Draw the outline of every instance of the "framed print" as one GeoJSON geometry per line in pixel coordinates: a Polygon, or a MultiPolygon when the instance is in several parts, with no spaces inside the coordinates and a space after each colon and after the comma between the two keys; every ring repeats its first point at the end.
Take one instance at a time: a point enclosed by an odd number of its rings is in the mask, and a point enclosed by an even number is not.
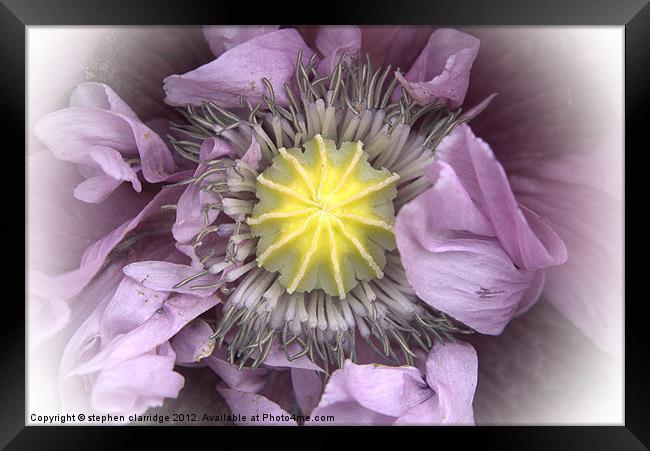
{"type": "Polygon", "coordinates": [[[9,447],[42,446],[51,436],[66,442],[97,434],[125,425],[135,434],[154,426],[416,426],[419,433],[435,426],[441,434],[493,434],[515,449],[642,449],[647,442],[647,364],[640,296],[628,294],[644,268],[628,259],[645,256],[647,245],[642,161],[626,160],[647,109],[648,5],[631,1],[618,8],[598,2],[505,4],[466,1],[440,9],[422,5],[348,6],[335,17],[276,17],[245,21],[281,23],[277,25],[246,24],[236,7],[170,1],[155,5],[158,16],[149,14],[149,1],[108,11],[102,2],[63,2],[55,8],[6,2],[3,50],[8,62],[5,118],[24,145],[26,153],[10,152],[25,169],[25,202],[9,195],[7,219],[7,235],[26,229],[24,250],[13,237],[9,246],[25,256],[24,324],[16,319],[7,330],[6,362],[25,372],[6,386],[12,412],[3,426],[9,447]]]}

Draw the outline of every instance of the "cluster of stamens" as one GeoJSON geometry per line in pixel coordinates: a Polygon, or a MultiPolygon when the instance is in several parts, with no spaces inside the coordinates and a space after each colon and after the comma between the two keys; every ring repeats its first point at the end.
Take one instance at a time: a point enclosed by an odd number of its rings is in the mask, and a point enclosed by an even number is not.
{"type": "Polygon", "coordinates": [[[205,227],[196,237],[193,245],[205,269],[193,277],[179,282],[178,287],[207,274],[219,275],[219,282],[194,289],[218,288],[227,298],[214,337],[219,345],[227,346],[231,362],[259,366],[277,341],[289,360],[305,355],[327,369],[333,364],[341,367],[346,357],[355,360],[357,337],[390,362],[413,364],[413,345],[429,350],[433,339],[453,340],[453,333],[468,333],[472,331],[420,301],[408,282],[394,244],[393,225],[396,210],[430,186],[422,170],[432,162],[435,146],[464,118],[436,102],[423,106],[416,105],[404,90],[395,101],[396,80],[389,67],[373,70],[370,59],[353,58],[341,59],[331,74],[318,74],[314,57],[306,65],[298,54],[295,76],[299,92],[284,86],[290,104],[282,106],[276,102],[272,86],[266,81],[268,95],[263,96],[266,108],[241,100],[247,114],[236,114],[210,102],[180,110],[185,120],[171,127],[188,138],[184,141],[169,137],[173,147],[185,158],[205,166],[202,173],[182,183],[195,184],[214,198],[202,207],[205,227]],[[206,161],[198,161],[202,140],[215,137],[226,141],[237,155],[206,161]],[[255,168],[245,156],[253,144],[258,145],[261,156],[255,168]]]}

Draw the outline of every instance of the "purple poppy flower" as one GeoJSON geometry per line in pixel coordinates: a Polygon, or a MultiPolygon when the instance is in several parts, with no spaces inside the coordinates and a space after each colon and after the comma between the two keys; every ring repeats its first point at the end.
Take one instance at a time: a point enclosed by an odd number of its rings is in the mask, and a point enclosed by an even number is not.
{"type": "MultiPolygon", "coordinates": [[[[309,424],[296,413],[348,424],[474,424],[473,402],[482,356],[459,336],[501,335],[513,319],[531,310],[543,293],[591,336],[604,321],[599,304],[588,308],[576,265],[599,252],[576,237],[576,230],[593,237],[592,230],[565,210],[571,202],[586,212],[594,192],[589,176],[603,173],[599,158],[565,153],[558,157],[527,142],[526,137],[555,142],[524,119],[525,137],[508,128],[515,119],[535,117],[534,109],[522,116],[518,87],[486,76],[473,87],[475,63],[506,74],[516,63],[508,53],[491,66],[481,59],[482,35],[455,30],[402,27],[211,27],[179,33],[178,50],[203,39],[196,54],[147,69],[159,86],[155,96],[170,108],[141,108],[136,96],[121,97],[111,83],[85,82],[73,89],[68,107],[45,115],[34,126],[35,135],[48,148],[30,159],[34,169],[53,159],[69,172],[60,190],[77,199],[56,201],[65,212],[87,218],[77,232],[40,233],[65,248],[68,239],[77,253],[55,264],[38,256],[30,269],[31,325],[30,344],[36,349],[61,336],[60,392],[63,407],[104,413],[139,414],[181,394],[185,381],[176,367],[192,367],[214,372],[221,379],[216,388],[239,424],[309,424]],[[492,110],[504,97],[513,103],[503,109],[492,110]],[[582,179],[567,168],[583,164],[582,179]],[[575,299],[560,296],[567,289],[575,299]]],[[[537,104],[563,105],[564,98],[551,97],[537,104]]],[[[160,51],[173,55],[175,46],[160,51]]]]}

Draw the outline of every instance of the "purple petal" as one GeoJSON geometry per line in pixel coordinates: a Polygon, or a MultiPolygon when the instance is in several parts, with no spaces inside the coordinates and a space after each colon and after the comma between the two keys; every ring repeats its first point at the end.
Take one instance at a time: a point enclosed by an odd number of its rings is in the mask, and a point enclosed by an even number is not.
{"type": "MultiPolygon", "coordinates": [[[[140,158],[144,178],[151,182],[161,182],[173,173],[176,167],[172,154],[159,136],[141,122],[129,107],[108,86],[98,83],[82,83],[76,88],[71,97],[71,107],[45,116],[35,126],[35,134],[54,154],[58,159],[105,168],[96,162],[88,150],[98,146],[107,147],[124,156],[140,158]]],[[[134,174],[131,178],[119,178],[133,181],[134,174]]]]}
{"type": "Polygon", "coordinates": [[[167,95],[165,101],[171,105],[183,106],[187,104],[200,105],[203,100],[210,100],[224,107],[240,107],[239,96],[244,96],[253,104],[262,102],[262,95],[266,93],[266,87],[261,79],[267,78],[273,87],[276,101],[285,107],[289,102],[282,84],[293,81],[298,50],[302,50],[303,61],[305,65],[314,52],[305,43],[297,31],[292,29],[283,29],[256,37],[225,52],[214,61],[185,74],[168,76],[164,81],[164,88],[167,95]]]}
{"type": "Polygon", "coordinates": [[[514,196],[504,169],[494,156],[489,146],[474,135],[468,126],[463,124],[441,142],[437,150],[437,158],[450,164],[454,169],[472,197],[493,225],[497,236],[514,262],[519,268],[538,269],[563,264],[567,258],[566,248],[563,242],[547,222],[529,209],[519,205],[514,196]]]}
{"type": "Polygon", "coordinates": [[[249,165],[252,168],[257,171],[259,168],[259,162],[262,156],[261,153],[261,149],[257,139],[253,136],[250,143],[249,147],[244,154],[240,160],[249,165]]]}
{"type": "Polygon", "coordinates": [[[398,79],[414,100],[421,105],[425,105],[437,98],[440,103],[448,104],[453,110],[462,104],[469,85],[470,70],[478,52],[480,41],[471,35],[452,29],[440,29],[432,33],[428,42],[408,72],[403,76],[397,72],[398,79]]]}
{"type": "MultiPolygon", "coordinates": [[[[265,366],[280,368],[293,368],[317,371],[324,371],[320,367],[311,361],[308,357],[304,355],[296,359],[289,361],[287,358],[285,353],[280,348],[280,344],[276,341],[271,347],[264,362],[265,366]]],[[[302,349],[295,343],[293,343],[287,347],[287,352],[291,355],[297,354],[302,349]]],[[[254,353],[252,358],[255,358],[258,354],[254,353]]]]}
{"type": "MultiPolygon", "coordinates": [[[[169,297],[170,293],[165,293],[144,287],[136,281],[127,277],[124,277],[113,297],[104,310],[99,325],[99,336],[103,343],[109,343],[120,336],[129,333],[144,323],[155,314],[169,297]]],[[[146,349],[147,351],[159,343],[157,343],[146,349]]]]}
{"type": "Polygon", "coordinates": [[[470,121],[482,113],[491,103],[497,95],[497,93],[493,93],[473,107],[467,110],[463,115],[463,117],[466,117],[468,122],[470,121]]]}
{"type": "Polygon", "coordinates": [[[143,222],[149,222],[151,226],[155,226],[155,222],[161,213],[161,206],[175,202],[180,191],[177,187],[160,191],[148,205],[134,218],[126,222],[87,248],[82,257],[79,268],[58,276],[50,276],[36,272],[33,275],[31,283],[41,291],[49,293],[50,296],[62,299],[68,299],[78,294],[99,270],[103,264],[108,254],[123,240],[126,235],[137,227],[143,222]]]}
{"type": "Polygon", "coordinates": [[[124,273],[145,287],[162,292],[175,292],[195,295],[200,297],[209,296],[215,292],[217,288],[194,290],[193,286],[212,284],[216,283],[220,278],[210,275],[198,278],[193,281],[178,288],[174,288],[175,285],[187,278],[196,274],[198,272],[190,266],[162,261],[140,261],[130,264],[124,268],[124,273]]]}
{"type": "Polygon", "coordinates": [[[519,303],[529,290],[535,276],[535,271],[517,270],[497,239],[493,237],[493,229],[482,213],[474,205],[451,167],[443,162],[437,161],[429,171],[435,185],[401,208],[396,221],[396,241],[409,282],[422,300],[482,333],[499,334],[515,313],[519,303]]]}
{"type": "Polygon", "coordinates": [[[258,36],[277,30],[279,26],[203,26],[203,34],[211,50],[216,57],[225,52],[258,36]]]}
{"type": "Polygon", "coordinates": [[[193,320],[184,327],[172,338],[171,343],[173,349],[176,355],[176,363],[196,363],[211,355],[214,349],[215,341],[211,337],[214,332],[209,324],[198,318],[193,320]]]}
{"type": "Polygon", "coordinates": [[[92,82],[80,83],[75,89],[70,96],[69,107],[92,108],[114,112],[132,119],[137,120],[138,118],[131,108],[109,87],[105,84],[92,82]]]}
{"type": "Polygon", "coordinates": [[[537,270],[533,279],[528,289],[524,294],[517,307],[514,316],[518,316],[528,311],[537,301],[539,299],[546,284],[545,270],[537,270]]]}
{"type": "MultiPolygon", "coordinates": [[[[191,265],[197,272],[205,270],[205,266],[203,262],[201,262],[201,254],[196,252],[198,249],[194,246],[192,241],[184,244],[176,242],[175,246],[179,252],[180,252],[191,259],[191,265]]],[[[224,254],[228,238],[219,236],[219,233],[211,233],[201,240],[203,249],[213,249],[217,252],[223,250],[224,254]]],[[[232,265],[236,267],[239,263],[233,261],[232,265]]]]}
{"type": "Polygon", "coordinates": [[[161,345],[162,350],[160,354],[149,353],[119,363],[100,372],[94,384],[90,401],[93,410],[100,413],[123,414],[142,414],[149,408],[162,406],[164,398],[176,398],[184,385],[184,377],[173,371],[174,363],[174,353],[167,342],[161,345]]]}
{"type": "Polygon", "coordinates": [[[490,108],[490,114],[483,114],[472,121],[472,129],[489,143],[506,170],[517,200],[549,221],[566,244],[569,257],[565,265],[545,269],[547,281],[544,295],[599,346],[609,352],[622,355],[623,343],[623,146],[623,113],[620,45],[620,36],[613,32],[599,30],[587,33],[560,33],[551,29],[477,30],[476,34],[484,44],[472,71],[472,80],[467,99],[476,102],[498,89],[499,97],[490,108]],[[603,97],[603,91],[612,94],[603,97]]]}
{"type": "MultiPolygon", "coordinates": [[[[207,160],[212,160],[227,156],[234,156],[234,151],[226,140],[219,138],[208,138],[202,142],[199,153],[200,166],[207,160]]],[[[203,164],[203,168],[208,167],[203,164]]],[[[199,175],[197,166],[197,175],[199,175]]]]}
{"type": "Polygon", "coordinates": [[[96,163],[105,174],[117,179],[131,182],[134,188],[138,192],[140,192],[142,188],[135,172],[123,159],[120,153],[110,148],[98,146],[88,150],[88,154],[94,163],[96,163]]]}
{"type": "MultiPolygon", "coordinates": [[[[186,243],[192,240],[205,227],[212,224],[219,214],[219,210],[212,209],[208,211],[208,224],[204,223],[204,218],[202,212],[203,205],[208,204],[216,200],[214,196],[203,190],[201,190],[199,185],[193,184],[189,184],[181,196],[177,204],[176,215],[176,221],[172,227],[172,231],[175,238],[179,243],[186,243]]],[[[200,162],[195,171],[194,176],[199,176],[203,174],[208,167],[203,161],[208,160],[215,159],[235,153],[225,140],[214,138],[209,138],[203,141],[200,150],[200,162]]],[[[224,179],[224,175],[221,173],[211,176],[210,180],[215,181],[224,179]]]]}
{"type": "Polygon", "coordinates": [[[137,176],[137,172],[129,164],[125,162],[121,154],[115,150],[107,147],[99,146],[89,149],[87,153],[90,158],[101,170],[105,174],[90,178],[80,184],[75,188],[74,193],[75,197],[83,201],[93,203],[98,203],[104,200],[124,181],[130,182],[137,193],[141,192],[142,186],[137,176]]]}
{"type": "Polygon", "coordinates": [[[111,264],[94,279],[79,296],[72,313],[78,315],[77,322],[81,318],[85,318],[65,347],[59,369],[59,380],[62,406],[75,410],[83,410],[88,409],[88,395],[91,388],[86,376],[70,376],[75,368],[90,359],[99,352],[101,341],[99,335],[100,324],[104,310],[113,297],[124,278],[122,271],[123,261],[127,259],[124,257],[111,264]],[[87,306],[91,306],[89,312],[87,306]]]}
{"type": "MultiPolygon", "coordinates": [[[[495,236],[495,231],[488,219],[477,206],[473,200],[452,166],[443,161],[437,161],[427,168],[427,176],[433,185],[418,202],[423,207],[420,211],[420,217],[417,222],[411,224],[412,228],[417,228],[418,234],[425,236],[428,230],[465,230],[478,235],[495,236]]],[[[413,206],[407,211],[415,211],[413,206]]]]}
{"type": "MultiPolygon", "coordinates": [[[[126,221],[137,215],[151,198],[149,193],[136,194],[131,188],[125,185],[117,189],[110,198],[100,204],[89,205],[74,198],[70,194],[82,179],[74,165],[55,159],[50,151],[44,150],[29,156],[28,169],[29,175],[27,229],[28,259],[31,269],[36,269],[48,274],[59,274],[78,267],[82,255],[89,243],[93,243],[126,221]]],[[[50,290],[43,290],[45,298],[51,296],[50,290]]],[[[30,291],[39,288],[30,281],[30,291]]]]}
{"type": "Polygon", "coordinates": [[[73,192],[75,198],[84,202],[91,203],[99,203],[105,201],[123,182],[123,180],[116,179],[108,175],[102,175],[89,178],[77,185],[73,192]]]}
{"type": "Polygon", "coordinates": [[[162,139],[152,130],[141,122],[135,114],[117,94],[109,86],[99,83],[90,83],[80,83],[71,96],[71,107],[75,104],[107,110],[121,118],[131,127],[131,134],[134,139],[138,154],[140,158],[144,177],[147,181],[155,183],[163,181],[175,171],[176,165],[169,149],[162,139]]]}
{"type": "Polygon", "coordinates": [[[218,386],[217,389],[219,393],[225,400],[233,413],[243,415],[247,419],[234,422],[239,425],[281,425],[285,426],[298,425],[294,420],[289,419],[290,415],[278,405],[261,395],[234,390],[218,386]],[[252,421],[251,418],[259,414],[259,421],[252,421]],[[284,415],[285,421],[280,417],[284,415]]]}
{"type": "Polygon", "coordinates": [[[355,26],[320,26],[315,39],[315,44],[320,53],[326,57],[319,63],[319,73],[323,74],[327,74],[331,73],[335,66],[343,55],[348,55],[355,56],[361,47],[361,31],[359,27],[355,26]]]}
{"type": "Polygon", "coordinates": [[[53,299],[35,295],[29,295],[28,318],[29,337],[28,341],[30,351],[35,349],[64,328],[70,319],[70,308],[66,302],[58,299],[53,299]]]}
{"type": "Polygon", "coordinates": [[[392,367],[380,365],[357,365],[347,361],[344,368],[347,391],[361,406],[387,416],[399,417],[410,408],[419,404],[430,398],[433,394],[417,369],[413,367],[392,367]]]}
{"type": "Polygon", "coordinates": [[[553,225],[567,245],[569,258],[564,266],[545,269],[547,281],[544,295],[601,348],[612,354],[622,353],[623,321],[622,295],[623,289],[623,241],[621,185],[612,186],[611,179],[620,178],[621,163],[594,153],[553,155],[547,160],[535,159],[513,162],[509,165],[517,175],[513,185],[522,201],[551,218],[553,225]]]}
{"type": "MultiPolygon", "coordinates": [[[[170,149],[175,149],[169,140],[170,136],[178,140],[183,140],[186,136],[181,133],[171,128],[170,120],[165,118],[158,117],[153,119],[145,121],[145,125],[161,138],[165,144],[170,149]]],[[[172,156],[176,164],[176,172],[165,179],[166,182],[173,183],[183,180],[192,176],[196,168],[196,163],[185,158],[181,154],[174,150],[172,156]]],[[[160,103],[162,108],[168,108],[164,104],[160,103]]]]}
{"type": "Polygon", "coordinates": [[[224,349],[219,348],[214,350],[212,355],[204,359],[208,366],[232,389],[243,392],[256,393],[263,389],[267,382],[269,370],[265,368],[258,368],[244,367],[240,370],[238,366],[227,361],[228,355],[224,349]]]}
{"type": "Polygon", "coordinates": [[[318,404],[323,391],[323,386],[321,380],[316,371],[295,368],[291,368],[291,373],[292,385],[298,405],[303,415],[310,415],[314,409],[318,404]]]}
{"type": "Polygon", "coordinates": [[[109,147],[128,157],[134,157],[138,155],[133,135],[128,123],[119,115],[106,110],[72,107],[48,114],[39,120],[35,126],[35,134],[52,152],[57,159],[68,161],[75,163],[89,164],[93,163],[86,151],[90,148],[100,146],[109,147]]]}
{"type": "Polygon", "coordinates": [[[473,399],[477,383],[478,363],[476,351],[470,344],[461,342],[447,342],[443,343],[436,341],[427,358],[426,365],[426,372],[428,384],[436,393],[437,408],[433,411],[429,410],[427,418],[422,416],[425,412],[421,409],[409,412],[398,421],[403,424],[418,423],[441,424],[474,424],[473,413],[473,399]]]}
{"type": "Polygon", "coordinates": [[[334,422],[324,422],[315,421],[305,424],[309,425],[314,424],[333,425],[331,424],[384,425],[391,425],[395,421],[394,417],[385,415],[374,411],[363,406],[357,402],[350,392],[344,368],[333,372],[328,381],[318,406],[312,412],[312,417],[330,415],[334,416],[334,422]]]}
{"type": "Polygon", "coordinates": [[[390,64],[395,69],[399,68],[403,70],[407,70],[416,58],[426,43],[432,31],[430,27],[415,27],[403,26],[399,27],[389,26],[361,26],[362,36],[362,52],[370,55],[372,63],[376,68],[380,65],[386,66],[390,64]]]}
{"type": "MultiPolygon", "coordinates": [[[[208,210],[208,222],[206,225],[202,212],[203,205],[215,202],[215,197],[203,190],[198,185],[190,184],[185,190],[179,199],[176,210],[176,221],[172,227],[172,231],[175,239],[180,243],[187,243],[192,241],[201,230],[210,225],[215,221],[220,211],[214,209],[208,210]]],[[[214,180],[218,179],[215,176],[214,180]]]]}
{"type": "Polygon", "coordinates": [[[162,139],[155,133],[141,122],[132,119],[128,121],[133,132],[141,162],[143,175],[146,180],[153,183],[164,181],[174,174],[176,168],[176,164],[168,148],[162,139]]]}
{"type": "MultiPolygon", "coordinates": [[[[168,340],[190,321],[213,306],[218,302],[217,298],[202,298],[186,295],[177,295],[170,298],[147,319],[140,325],[129,332],[118,336],[105,346],[91,359],[74,370],[72,374],[88,374],[113,365],[118,362],[140,355],[168,340]]],[[[133,308],[133,303],[145,301],[136,293],[129,299],[115,298],[121,303],[115,308],[128,310],[133,308]]],[[[141,309],[147,309],[143,305],[141,309]]],[[[154,305],[157,300],[153,300],[154,305]]]]}

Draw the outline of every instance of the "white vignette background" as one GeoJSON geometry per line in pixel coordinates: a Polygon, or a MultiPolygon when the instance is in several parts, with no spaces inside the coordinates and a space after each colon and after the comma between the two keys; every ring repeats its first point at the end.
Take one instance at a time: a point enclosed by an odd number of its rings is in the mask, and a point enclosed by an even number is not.
{"type": "MultiPolygon", "coordinates": [[[[44,147],[33,134],[33,124],[43,115],[66,106],[71,91],[80,82],[88,80],[105,82],[115,89],[144,120],[160,114],[163,76],[173,73],[183,73],[211,59],[207,45],[201,42],[201,30],[191,27],[30,27],[26,29],[27,47],[27,118],[27,239],[28,269],[35,267],[44,272],[54,274],[76,268],[84,248],[109,231],[108,227],[80,237],[73,242],[55,242],[58,234],[38,211],[40,204],[30,201],[37,181],[57,181],[47,201],[59,209],[80,202],[71,196],[77,175],[71,164],[63,163],[46,167],[47,175],[30,169],[29,158],[44,147]],[[196,43],[195,52],[183,56],[184,61],[161,64],[159,59],[142,74],[137,70],[147,68],[145,57],[153,52],[164,54],[173,37],[181,37],[185,45],[196,43]],[[159,85],[152,84],[157,77],[159,85]]],[[[614,280],[601,295],[612,308],[613,333],[608,340],[609,353],[602,352],[543,298],[531,311],[511,323],[501,337],[485,337],[473,342],[479,353],[479,382],[475,404],[476,424],[624,424],[623,310],[622,245],[617,261],[608,262],[614,280]],[[530,355],[539,351],[544,357],[532,364],[530,355]],[[533,329],[541,331],[532,341],[527,339],[533,329]]],[[[611,238],[623,243],[623,61],[624,27],[494,27],[463,29],[483,39],[479,54],[487,49],[482,34],[499,33],[502,39],[516,38],[517,33],[540,33],[545,36],[548,52],[568,55],[565,70],[580,70],[594,87],[593,106],[611,108],[614,119],[606,140],[613,167],[616,192],[611,194],[620,204],[620,217],[607,226],[621,235],[611,238]],[[571,44],[576,55],[587,55],[579,64],[570,60],[571,51],[567,52],[567,42],[571,44]]],[[[26,371],[26,424],[37,424],[30,421],[30,414],[65,414],[58,393],[58,363],[65,344],[75,329],[69,327],[50,335],[45,331],[35,331],[30,322],[30,294],[26,299],[27,342],[26,371]]],[[[181,398],[191,381],[186,378],[186,386],[180,393],[181,398]]],[[[70,219],[65,226],[74,227],[74,220],[70,219]]],[[[498,92],[498,81],[493,81],[494,90],[498,92]]]]}

